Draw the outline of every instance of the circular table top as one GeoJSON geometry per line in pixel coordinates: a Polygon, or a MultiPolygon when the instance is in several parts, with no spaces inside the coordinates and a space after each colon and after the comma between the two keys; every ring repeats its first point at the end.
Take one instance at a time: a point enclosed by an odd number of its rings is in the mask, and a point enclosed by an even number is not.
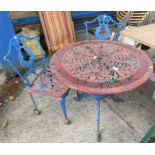
{"type": "Polygon", "coordinates": [[[149,79],[153,72],[153,65],[151,60],[143,51],[136,48],[132,46],[112,41],[106,41],[92,40],[90,41],[83,41],[72,44],[62,49],[55,53],[51,59],[50,64],[50,68],[57,76],[60,82],[69,87],[73,89],[88,93],[95,94],[114,94],[123,92],[131,90],[139,86],[149,79]]]}

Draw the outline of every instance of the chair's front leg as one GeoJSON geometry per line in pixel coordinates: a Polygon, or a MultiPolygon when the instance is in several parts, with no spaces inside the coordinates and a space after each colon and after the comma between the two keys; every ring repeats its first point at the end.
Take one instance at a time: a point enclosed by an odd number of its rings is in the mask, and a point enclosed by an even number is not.
{"type": "Polygon", "coordinates": [[[60,102],[62,113],[63,111],[64,117],[64,123],[66,124],[70,124],[70,120],[68,118],[66,109],[65,102],[66,97],[68,94],[68,92],[66,92],[62,97],[60,102]]]}
{"type": "Polygon", "coordinates": [[[42,114],[41,113],[41,110],[40,112],[34,99],[34,98],[30,92],[29,94],[32,101],[32,104],[34,108],[34,112],[38,115],[42,114]]]}

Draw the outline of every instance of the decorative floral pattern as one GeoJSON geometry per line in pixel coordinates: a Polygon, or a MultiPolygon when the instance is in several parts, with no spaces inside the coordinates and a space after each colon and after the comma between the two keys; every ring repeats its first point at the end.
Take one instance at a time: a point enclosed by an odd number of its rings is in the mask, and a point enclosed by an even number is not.
{"type": "Polygon", "coordinates": [[[55,72],[61,80],[64,80],[67,86],[71,86],[73,88],[81,90],[88,93],[116,93],[122,91],[126,91],[132,89],[141,83],[147,80],[151,74],[152,70],[152,63],[148,56],[142,51],[131,46],[111,41],[86,41],[82,42],[79,42],[63,49],[56,53],[53,57],[50,65],[57,71],[55,72]],[[140,79],[142,80],[140,83],[140,79]],[[142,78],[145,77],[145,79],[142,78]]]}
{"type": "Polygon", "coordinates": [[[56,99],[61,99],[62,95],[68,90],[68,87],[64,86],[61,82],[59,82],[55,74],[48,70],[46,70],[46,71],[39,75],[37,79],[36,79],[32,85],[31,90],[30,88],[29,92],[34,93],[42,94],[51,96],[52,97],[56,99]]]}

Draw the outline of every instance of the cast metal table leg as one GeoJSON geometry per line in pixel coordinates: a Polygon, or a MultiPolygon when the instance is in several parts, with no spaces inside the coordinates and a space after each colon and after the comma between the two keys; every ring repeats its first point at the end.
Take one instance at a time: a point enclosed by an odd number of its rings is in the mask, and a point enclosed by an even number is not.
{"type": "Polygon", "coordinates": [[[60,104],[61,106],[62,111],[64,115],[64,123],[66,124],[70,124],[70,120],[68,118],[66,109],[65,102],[66,97],[68,94],[68,92],[67,92],[62,96],[60,104]]]}
{"type": "Polygon", "coordinates": [[[98,103],[97,112],[97,141],[100,142],[102,137],[101,138],[102,134],[101,136],[100,125],[100,105],[101,99],[99,99],[101,98],[97,99],[98,103]]]}

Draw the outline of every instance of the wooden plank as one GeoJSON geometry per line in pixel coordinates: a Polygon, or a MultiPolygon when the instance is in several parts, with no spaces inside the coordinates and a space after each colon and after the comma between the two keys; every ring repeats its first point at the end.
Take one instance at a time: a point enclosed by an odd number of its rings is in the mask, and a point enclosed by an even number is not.
{"type": "Polygon", "coordinates": [[[134,28],[132,28],[125,30],[121,32],[121,35],[124,36],[131,38],[143,44],[155,49],[155,24],[151,24],[147,25],[134,28]]]}

